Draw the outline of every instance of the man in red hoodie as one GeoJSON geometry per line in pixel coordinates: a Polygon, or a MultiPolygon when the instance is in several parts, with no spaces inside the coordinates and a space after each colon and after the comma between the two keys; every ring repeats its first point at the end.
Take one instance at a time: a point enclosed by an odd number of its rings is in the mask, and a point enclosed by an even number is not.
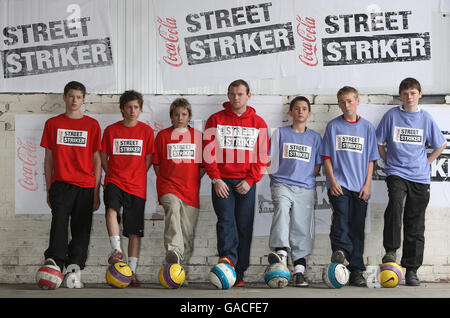
{"type": "Polygon", "coordinates": [[[210,116],[206,123],[204,138],[206,143],[204,154],[206,172],[212,181],[212,200],[214,209],[218,219],[216,227],[219,258],[219,263],[226,262],[236,268],[236,287],[245,285],[243,278],[245,272],[249,265],[250,249],[252,237],[255,201],[255,185],[262,177],[267,166],[268,144],[268,132],[267,125],[263,119],[257,115],[255,109],[246,104],[251,96],[248,84],[243,80],[236,80],[228,86],[228,97],[229,101],[222,104],[225,109],[210,116]]]}

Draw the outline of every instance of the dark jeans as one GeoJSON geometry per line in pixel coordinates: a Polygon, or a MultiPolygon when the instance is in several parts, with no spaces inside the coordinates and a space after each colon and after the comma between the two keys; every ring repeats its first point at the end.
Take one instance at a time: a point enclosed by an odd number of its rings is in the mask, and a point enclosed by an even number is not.
{"type": "Polygon", "coordinates": [[[341,250],[343,251],[348,262],[349,262],[348,269],[353,270],[357,269],[364,271],[365,267],[363,259],[365,232],[365,221],[368,202],[358,198],[359,193],[342,188],[344,195],[338,196],[332,196],[328,190],[328,194],[332,208],[332,221],[330,235],[331,245],[332,251],[341,250]]]}
{"type": "Polygon", "coordinates": [[[94,193],[94,188],[83,188],[67,183],[56,181],[51,186],[49,193],[49,199],[51,207],[52,217],[50,233],[49,247],[44,253],[45,258],[53,258],[62,271],[64,267],[74,263],[79,266],[80,270],[84,268],[87,257],[92,222],[94,193]],[[68,235],[69,217],[70,218],[71,240],[68,244],[68,235]]]}
{"type": "Polygon", "coordinates": [[[225,199],[217,196],[212,186],[212,201],[214,209],[218,219],[216,227],[217,233],[217,245],[219,257],[227,257],[231,259],[236,267],[237,280],[243,280],[244,273],[249,266],[250,251],[253,229],[255,201],[255,185],[244,195],[239,194],[234,190],[236,186],[242,179],[223,179],[229,189],[229,196],[225,199]]]}
{"type": "Polygon", "coordinates": [[[430,185],[412,182],[397,176],[391,175],[386,178],[389,200],[384,216],[383,245],[386,251],[394,251],[401,247],[402,215],[403,213],[403,249],[401,262],[401,266],[406,268],[417,269],[422,265],[424,248],[425,213],[430,197],[430,185]],[[403,212],[403,202],[405,203],[403,212]]]}

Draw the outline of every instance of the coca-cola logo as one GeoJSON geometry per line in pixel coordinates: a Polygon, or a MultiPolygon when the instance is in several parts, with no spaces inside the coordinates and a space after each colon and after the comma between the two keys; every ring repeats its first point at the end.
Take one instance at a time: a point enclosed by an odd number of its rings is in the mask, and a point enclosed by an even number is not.
{"type": "Polygon", "coordinates": [[[317,48],[316,39],[317,41],[315,19],[310,17],[302,18],[298,15],[296,19],[298,23],[297,26],[297,33],[300,37],[301,41],[301,50],[299,58],[302,62],[308,66],[314,67],[318,65],[317,48]]]}
{"type": "Polygon", "coordinates": [[[175,67],[179,67],[184,63],[181,57],[179,39],[177,28],[177,24],[175,18],[167,18],[163,19],[159,17],[157,19],[159,36],[162,38],[165,43],[166,55],[163,56],[163,61],[169,65],[175,67]]]}
{"type": "Polygon", "coordinates": [[[17,159],[21,162],[22,166],[22,173],[18,181],[19,185],[25,189],[29,191],[37,191],[38,187],[37,176],[38,175],[37,168],[37,153],[36,155],[37,146],[35,142],[28,140],[24,142],[19,137],[17,140],[17,159]]]}

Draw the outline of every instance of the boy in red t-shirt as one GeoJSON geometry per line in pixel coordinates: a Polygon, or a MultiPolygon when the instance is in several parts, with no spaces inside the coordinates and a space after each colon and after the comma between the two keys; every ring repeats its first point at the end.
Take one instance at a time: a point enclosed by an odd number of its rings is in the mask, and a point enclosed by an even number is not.
{"type": "Polygon", "coordinates": [[[84,105],[86,89],[82,83],[72,81],[65,86],[63,98],[66,109],[65,113],[51,118],[46,121],[40,145],[45,148],[44,171],[47,189],[47,202],[52,212],[49,247],[44,253],[46,265],[57,265],[61,271],[66,267],[65,284],[67,288],[81,288],[85,286],[81,281],[80,272],[85,266],[89,244],[92,221],[92,212],[99,208],[99,189],[101,177],[101,161],[100,157],[101,137],[101,130],[98,122],[94,119],[81,113],[81,106],[84,105]],[[72,239],[68,244],[68,231],[69,217],[72,239]]]}
{"type": "Polygon", "coordinates": [[[106,223],[111,245],[113,250],[108,259],[108,263],[112,264],[123,260],[123,254],[120,244],[120,231],[119,224],[121,207],[123,211],[123,235],[129,238],[128,247],[128,263],[133,272],[132,286],[137,287],[141,284],[135,275],[140,251],[141,239],[144,234],[144,218],[147,184],[147,172],[150,167],[154,150],[154,136],[153,129],[148,125],[137,120],[142,110],[143,98],[141,93],[131,90],[124,92],[120,98],[120,110],[124,119],[107,127],[103,133],[101,158],[102,166],[106,174],[104,182],[104,200],[106,212],[106,223]]]}
{"type": "Polygon", "coordinates": [[[172,126],[159,132],[155,142],[155,155],[153,159],[153,163],[157,178],[157,189],[159,202],[163,206],[165,213],[164,246],[166,250],[166,263],[188,263],[193,252],[194,234],[199,212],[199,195],[200,181],[205,172],[202,166],[202,133],[188,125],[192,115],[192,109],[190,104],[185,98],[178,98],[170,105],[170,114],[172,126]]]}

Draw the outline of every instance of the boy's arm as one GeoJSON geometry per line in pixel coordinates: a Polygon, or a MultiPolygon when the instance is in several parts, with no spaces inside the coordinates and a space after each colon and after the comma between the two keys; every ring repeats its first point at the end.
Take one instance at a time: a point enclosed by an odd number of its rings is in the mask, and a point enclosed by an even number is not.
{"type": "Polygon", "coordinates": [[[428,156],[428,161],[430,165],[442,152],[447,146],[447,142],[444,142],[444,143],[441,147],[436,149],[428,156]]]}
{"type": "Polygon", "coordinates": [[[98,209],[100,205],[100,197],[99,195],[101,178],[102,174],[102,162],[100,153],[102,151],[98,150],[94,153],[93,157],[94,171],[95,180],[94,195],[94,202],[93,211],[99,210],[98,209]]]}
{"type": "Polygon", "coordinates": [[[101,161],[101,165],[103,169],[105,171],[105,175],[108,171],[108,160],[109,158],[107,154],[102,151],[100,153],[101,161]]]}
{"type": "Polygon", "coordinates": [[[199,168],[200,180],[202,179],[202,178],[206,172],[206,171],[205,167],[201,167],[199,168]]]}
{"type": "Polygon", "coordinates": [[[368,165],[367,174],[365,182],[359,194],[359,198],[366,201],[369,199],[370,195],[370,190],[372,177],[373,173],[374,165],[374,161],[370,161],[368,165]]]}
{"type": "Polygon", "coordinates": [[[314,171],[314,176],[318,176],[320,172],[321,164],[317,164],[316,166],[315,164],[314,171]]]}
{"type": "Polygon", "coordinates": [[[330,184],[330,194],[334,196],[339,196],[344,194],[340,185],[337,181],[334,176],[332,163],[330,158],[329,160],[328,158],[323,161],[325,169],[325,172],[328,177],[330,184]]]}
{"type": "Polygon", "coordinates": [[[377,147],[378,145],[378,151],[380,155],[383,160],[384,162],[386,158],[386,151],[383,145],[379,145],[378,143],[377,147]]]}
{"type": "Polygon", "coordinates": [[[45,151],[44,164],[44,172],[46,184],[47,198],[47,203],[51,210],[51,206],[49,200],[49,190],[51,186],[51,182],[53,175],[53,166],[52,151],[46,147],[45,151]]]}
{"type": "Polygon", "coordinates": [[[149,154],[148,153],[145,157],[146,165],[146,171],[148,171],[152,165],[153,153],[149,154]]]}
{"type": "Polygon", "coordinates": [[[159,168],[159,165],[155,164],[153,164],[153,168],[157,177],[158,174],[159,168]]]}

